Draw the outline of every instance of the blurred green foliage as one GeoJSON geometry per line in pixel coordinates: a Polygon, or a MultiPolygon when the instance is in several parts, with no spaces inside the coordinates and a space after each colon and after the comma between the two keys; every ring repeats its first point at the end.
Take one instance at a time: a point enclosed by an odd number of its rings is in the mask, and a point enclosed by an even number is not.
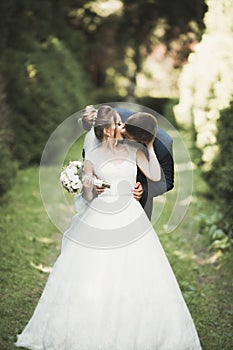
{"type": "Polygon", "coordinates": [[[89,101],[88,91],[90,87],[80,64],[74,60],[73,56],[60,40],[54,37],[49,39],[41,45],[35,45],[34,49],[31,53],[17,52],[17,61],[15,56],[15,52],[9,52],[7,72],[8,81],[6,85],[6,90],[9,102],[13,112],[10,114],[11,126],[14,131],[14,154],[23,166],[34,162],[38,163],[41,157],[42,151],[49,136],[62,121],[70,115],[86,106],[89,101]]]}
{"type": "Polygon", "coordinates": [[[205,174],[206,179],[210,184],[213,191],[213,195],[215,200],[220,202],[221,208],[221,216],[218,221],[221,228],[233,238],[233,215],[232,217],[233,209],[233,166],[232,162],[233,156],[233,136],[232,132],[233,128],[233,101],[230,102],[230,107],[220,111],[220,117],[217,123],[218,128],[217,141],[219,149],[211,170],[205,174]]]}
{"type": "Polygon", "coordinates": [[[0,159],[1,163],[0,170],[0,197],[4,198],[3,195],[7,193],[12,186],[16,177],[18,165],[12,154],[13,137],[11,128],[9,126],[9,107],[6,101],[5,86],[1,75],[0,77],[0,159]]]}
{"type": "Polygon", "coordinates": [[[4,83],[4,90],[1,95],[6,94],[9,108],[8,119],[8,126],[11,130],[13,135],[12,149],[13,155],[19,162],[20,166],[26,166],[32,163],[39,163],[44,146],[49,137],[54,130],[65,118],[89,104],[92,97],[91,93],[93,89],[90,79],[84,69],[86,48],[84,32],[73,30],[67,20],[69,4],[59,0],[55,3],[51,0],[40,2],[30,2],[26,0],[16,2],[10,1],[0,3],[0,23],[2,34],[0,39],[1,55],[1,62],[0,69],[4,83]]]}
{"type": "Polygon", "coordinates": [[[129,68],[129,64],[125,64],[125,75],[128,76],[132,84],[136,83],[137,74],[142,70],[142,64],[145,56],[152,52],[155,47],[155,43],[161,42],[166,46],[166,50],[175,61],[179,57],[179,62],[178,66],[183,64],[186,59],[190,49],[187,49],[187,42],[183,41],[180,44],[179,40],[191,32],[200,35],[203,25],[203,15],[205,11],[205,2],[202,0],[196,0],[192,2],[187,2],[187,0],[180,0],[178,4],[172,0],[163,1],[140,0],[136,1],[132,0],[122,0],[124,14],[119,19],[119,23],[116,36],[122,56],[126,54],[129,47],[131,52],[130,56],[134,67],[129,68]],[[176,46],[179,48],[177,53],[173,42],[176,41],[176,46]],[[194,26],[199,29],[194,31],[194,26]]]}
{"type": "MultiPolygon", "coordinates": [[[[1,139],[2,164],[12,163],[12,158],[17,159],[21,167],[34,163],[38,163],[45,144],[52,132],[65,118],[83,108],[88,104],[100,103],[108,101],[121,101],[128,98],[118,91],[114,82],[115,76],[120,75],[123,79],[122,88],[129,94],[134,92],[127,89],[128,83],[136,81],[135,73],[139,72],[142,62],[159,40],[164,42],[168,52],[175,50],[168,46],[179,37],[184,36],[190,31],[199,33],[203,27],[202,19],[205,8],[203,0],[198,0],[193,4],[187,6],[186,0],[182,0],[177,7],[171,0],[168,9],[161,0],[155,2],[147,1],[120,1],[119,9],[114,12],[111,8],[111,2],[104,2],[108,7],[109,15],[105,15],[101,9],[102,1],[66,0],[59,0],[33,1],[23,0],[17,1],[9,0],[0,2],[0,49],[1,55],[0,68],[4,89],[0,94],[0,102],[6,93],[6,101],[9,108],[7,127],[13,136],[10,147],[5,137],[1,139]],[[115,70],[116,74],[108,74],[109,70],[115,70]],[[197,31],[193,29],[192,23],[196,23],[197,31]],[[159,29],[160,35],[155,30],[159,29]]],[[[146,100],[144,105],[153,108],[173,121],[172,109],[168,106],[164,112],[165,101],[148,104],[146,100]]],[[[182,57],[187,54],[187,47],[183,49],[185,45],[181,45],[182,57]]]]}
{"type": "Polygon", "coordinates": [[[2,130],[0,134],[0,157],[1,161],[0,172],[0,196],[4,195],[12,186],[15,178],[18,166],[17,162],[14,160],[11,152],[10,147],[6,141],[4,135],[4,130],[2,130]]]}
{"type": "Polygon", "coordinates": [[[148,97],[149,96],[145,97],[137,98],[137,102],[140,104],[152,109],[160,114],[168,120],[173,126],[177,126],[176,120],[174,115],[173,108],[178,102],[178,98],[160,98],[148,97]]]}

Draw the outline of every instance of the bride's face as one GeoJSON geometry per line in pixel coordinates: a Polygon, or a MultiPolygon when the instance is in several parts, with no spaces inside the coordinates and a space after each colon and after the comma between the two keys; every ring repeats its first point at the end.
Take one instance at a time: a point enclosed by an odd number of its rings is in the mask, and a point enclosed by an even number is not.
{"type": "Polygon", "coordinates": [[[122,129],[124,125],[121,120],[120,115],[118,115],[117,118],[115,125],[116,129],[115,127],[115,138],[119,140],[123,139],[122,133],[122,129]]]}
{"type": "Polygon", "coordinates": [[[113,118],[111,125],[108,129],[108,136],[113,139],[122,140],[123,138],[121,131],[124,125],[123,124],[121,120],[120,116],[116,116],[118,117],[114,120],[113,118]]]}

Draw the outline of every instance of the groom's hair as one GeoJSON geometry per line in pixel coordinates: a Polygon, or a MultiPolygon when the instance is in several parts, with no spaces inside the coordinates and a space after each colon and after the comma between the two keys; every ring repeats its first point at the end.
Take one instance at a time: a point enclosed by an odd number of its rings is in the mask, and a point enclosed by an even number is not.
{"type": "Polygon", "coordinates": [[[158,130],[158,126],[156,117],[154,115],[147,113],[143,112],[139,112],[130,116],[127,120],[125,124],[125,129],[127,134],[135,140],[144,143],[153,140],[156,135],[158,130]]]}

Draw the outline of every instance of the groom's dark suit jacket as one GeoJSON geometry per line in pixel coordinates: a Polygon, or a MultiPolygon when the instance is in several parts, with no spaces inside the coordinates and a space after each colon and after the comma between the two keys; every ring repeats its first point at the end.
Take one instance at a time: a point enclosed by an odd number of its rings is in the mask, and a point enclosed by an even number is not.
{"type": "MultiPolygon", "coordinates": [[[[146,213],[149,219],[151,219],[152,210],[153,206],[153,197],[160,195],[167,191],[171,190],[174,186],[174,165],[172,148],[173,140],[164,130],[159,127],[156,138],[154,142],[154,149],[161,167],[162,173],[160,181],[156,182],[147,179],[145,175],[138,168],[137,175],[137,181],[140,181],[143,187],[144,192],[140,202],[146,213]]],[[[119,108],[114,108],[120,115],[123,122],[127,120],[129,116],[135,113],[131,111],[119,108]]]]}

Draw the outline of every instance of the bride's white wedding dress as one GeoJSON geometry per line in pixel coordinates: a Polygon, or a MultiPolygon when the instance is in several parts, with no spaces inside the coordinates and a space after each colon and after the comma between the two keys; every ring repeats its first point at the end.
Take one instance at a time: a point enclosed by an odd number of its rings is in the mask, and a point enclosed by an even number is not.
{"type": "Polygon", "coordinates": [[[102,162],[97,150],[90,153],[89,158],[93,162],[95,171],[98,177],[111,183],[111,189],[106,189],[105,193],[94,199],[81,218],[77,214],[73,219],[71,227],[65,234],[62,251],[54,266],[40,300],[30,321],[18,338],[16,345],[35,350],[175,350],[200,350],[201,348],[195,327],[176,280],[157,235],[139,203],[133,198],[131,191],[136,179],[135,149],[127,147],[128,158],[105,158],[102,162]]]}

